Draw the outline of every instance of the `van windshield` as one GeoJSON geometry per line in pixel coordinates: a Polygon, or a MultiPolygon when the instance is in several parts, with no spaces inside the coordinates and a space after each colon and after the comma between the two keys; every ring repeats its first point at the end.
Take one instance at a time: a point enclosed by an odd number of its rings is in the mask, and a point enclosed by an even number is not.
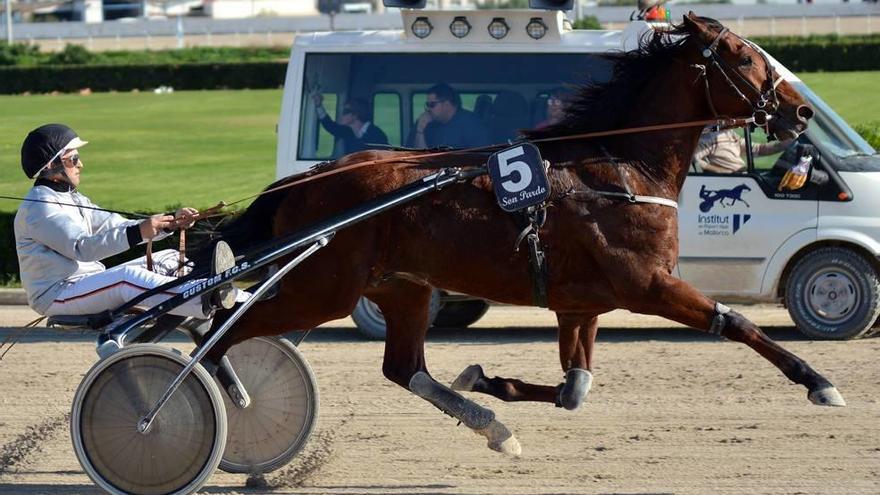
{"type": "Polygon", "coordinates": [[[596,54],[538,54],[372,53],[358,54],[315,53],[306,55],[297,158],[319,160],[334,158],[363,149],[379,148],[379,144],[398,146],[418,146],[418,120],[426,111],[432,117],[422,133],[425,145],[458,147],[496,143],[515,138],[517,129],[530,128],[547,124],[555,118],[553,107],[572,90],[571,85],[587,81],[606,82],[610,77],[611,65],[596,54]],[[439,83],[445,84],[454,93],[428,94],[439,83]]]}
{"type": "Polygon", "coordinates": [[[815,110],[815,117],[810,121],[807,132],[812,142],[817,144],[824,150],[842,159],[859,156],[869,156],[875,154],[875,150],[820,98],[802,82],[794,82],[794,86],[815,110]]]}

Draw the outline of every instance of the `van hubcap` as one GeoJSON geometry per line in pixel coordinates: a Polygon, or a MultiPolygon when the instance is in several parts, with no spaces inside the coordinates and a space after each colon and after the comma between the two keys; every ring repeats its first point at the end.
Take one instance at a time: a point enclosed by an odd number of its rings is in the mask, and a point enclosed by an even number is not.
{"type": "Polygon", "coordinates": [[[811,277],[805,287],[805,299],[809,310],[813,317],[827,324],[837,324],[849,317],[854,313],[860,302],[860,296],[856,282],[850,275],[842,271],[829,269],[818,272],[811,277]]]}

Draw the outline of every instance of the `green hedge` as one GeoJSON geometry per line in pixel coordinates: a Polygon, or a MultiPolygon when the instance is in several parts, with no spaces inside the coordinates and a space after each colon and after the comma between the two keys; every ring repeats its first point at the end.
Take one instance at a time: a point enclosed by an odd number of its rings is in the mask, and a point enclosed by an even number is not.
{"type": "Polygon", "coordinates": [[[161,86],[170,86],[177,90],[278,88],[283,85],[287,63],[269,62],[252,62],[248,63],[224,63],[165,65],[99,65],[75,66],[0,67],[0,94],[67,92],[75,92],[85,88],[95,91],[122,91],[151,89],[161,86]]]}
{"type": "Polygon", "coordinates": [[[866,124],[861,124],[854,126],[854,129],[876,150],[880,151],[880,121],[873,121],[866,124]]]}
{"type": "Polygon", "coordinates": [[[755,37],[751,38],[775,58],[793,72],[830,72],[880,70],[880,35],[852,36],[823,35],[806,37],[755,37]]]}
{"type": "Polygon", "coordinates": [[[15,246],[13,222],[14,220],[15,212],[0,212],[0,287],[18,282],[18,261],[15,246]]]}
{"type": "Polygon", "coordinates": [[[0,41],[0,66],[18,65],[23,66],[66,65],[137,65],[160,64],[202,63],[259,62],[282,62],[288,60],[290,52],[288,47],[197,47],[163,50],[112,51],[92,52],[81,45],[69,44],[60,52],[41,52],[39,46],[22,43],[8,44],[4,41],[0,41]]]}

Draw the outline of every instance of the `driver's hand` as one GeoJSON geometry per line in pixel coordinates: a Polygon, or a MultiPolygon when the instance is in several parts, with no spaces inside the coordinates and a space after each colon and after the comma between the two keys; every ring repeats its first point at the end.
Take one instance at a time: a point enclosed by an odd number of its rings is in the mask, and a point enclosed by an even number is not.
{"type": "Polygon", "coordinates": [[[150,217],[142,221],[139,226],[140,232],[143,240],[148,240],[157,236],[165,229],[173,228],[174,221],[174,217],[170,215],[158,214],[150,217]]]}
{"type": "Polygon", "coordinates": [[[805,185],[809,174],[812,157],[800,159],[796,165],[787,170],[778,187],[778,191],[782,191],[786,189],[793,191],[799,189],[805,185]]]}
{"type": "Polygon", "coordinates": [[[419,117],[416,124],[416,128],[418,132],[424,132],[427,125],[431,123],[433,119],[432,115],[428,111],[424,111],[419,117]]]}
{"type": "Polygon", "coordinates": [[[323,101],[323,97],[320,93],[316,92],[311,94],[311,98],[313,102],[316,106],[321,106],[323,101]]]}
{"type": "Polygon", "coordinates": [[[187,229],[192,227],[196,220],[195,216],[199,214],[197,209],[186,207],[176,210],[174,217],[175,218],[174,225],[175,228],[182,228],[187,229]]]}

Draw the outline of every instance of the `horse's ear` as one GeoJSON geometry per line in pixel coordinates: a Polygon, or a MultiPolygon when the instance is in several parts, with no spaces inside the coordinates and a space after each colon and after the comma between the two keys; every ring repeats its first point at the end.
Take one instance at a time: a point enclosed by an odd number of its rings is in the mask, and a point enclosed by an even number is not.
{"type": "Polygon", "coordinates": [[[699,34],[708,32],[703,22],[700,17],[696,15],[693,11],[689,11],[687,15],[683,16],[683,23],[685,27],[690,33],[699,35],[699,34]]]}

